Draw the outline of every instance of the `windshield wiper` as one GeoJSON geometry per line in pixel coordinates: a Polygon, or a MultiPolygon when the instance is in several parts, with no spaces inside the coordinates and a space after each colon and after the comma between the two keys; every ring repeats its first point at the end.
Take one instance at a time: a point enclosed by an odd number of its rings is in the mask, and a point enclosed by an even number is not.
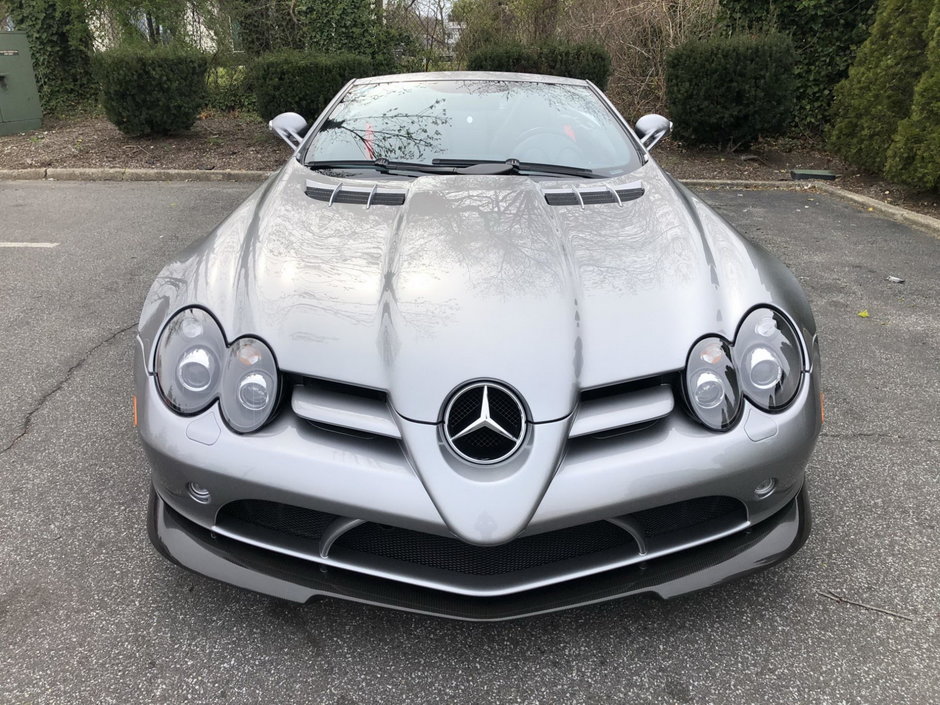
{"type": "Polygon", "coordinates": [[[347,160],[313,161],[305,163],[306,167],[314,170],[335,169],[365,169],[388,173],[395,171],[432,174],[492,175],[535,173],[572,176],[584,178],[595,178],[599,176],[590,169],[562,165],[527,162],[511,159],[506,160],[434,159],[431,164],[396,161],[382,158],[371,160],[347,160]]]}
{"type": "Polygon", "coordinates": [[[382,173],[389,173],[393,171],[407,171],[432,174],[451,174],[460,173],[460,170],[452,166],[395,161],[382,158],[371,160],[350,160],[316,161],[307,162],[303,165],[313,170],[334,169],[366,169],[378,171],[382,173]]]}
{"type": "Polygon", "coordinates": [[[598,176],[591,169],[546,163],[524,162],[514,159],[503,160],[441,159],[434,159],[431,165],[445,167],[453,167],[458,169],[457,173],[466,174],[492,175],[530,173],[537,173],[575,176],[585,178],[594,178],[598,176]]]}

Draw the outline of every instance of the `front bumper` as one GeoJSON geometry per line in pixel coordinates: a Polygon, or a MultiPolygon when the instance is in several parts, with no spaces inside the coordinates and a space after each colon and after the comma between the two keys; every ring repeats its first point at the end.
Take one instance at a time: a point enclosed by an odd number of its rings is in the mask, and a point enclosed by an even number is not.
{"type": "Polygon", "coordinates": [[[794,554],[805,542],[812,526],[806,487],[769,519],[725,538],[658,559],[570,581],[559,586],[545,587],[505,596],[480,598],[425,588],[301,560],[222,537],[184,518],[151,491],[148,524],[152,544],[166,557],[184,568],[243,588],[297,602],[304,602],[322,595],[420,613],[472,621],[498,621],[534,615],[646,593],[666,599],[714,586],[774,566],[794,554]]]}
{"type": "MultiPolygon", "coordinates": [[[[647,592],[669,597],[714,585],[786,559],[804,543],[810,526],[803,472],[819,431],[821,420],[817,371],[807,376],[793,405],[773,416],[748,407],[737,427],[722,435],[705,430],[678,411],[640,431],[610,438],[571,440],[543,495],[530,514],[519,517],[525,537],[545,537],[601,521],[624,525],[640,514],[707,498],[731,500],[740,511],[682,534],[675,532],[647,551],[622,547],[499,576],[458,575],[374,556],[325,552],[318,542],[270,534],[265,527],[235,526],[223,520],[224,510],[243,501],[282,505],[322,514],[342,524],[384,525],[452,541],[454,533],[399,442],[388,439],[363,439],[322,430],[286,411],[261,431],[245,437],[231,432],[221,423],[216,406],[194,417],[181,417],[166,409],[143,363],[143,349],[137,348],[136,385],[140,436],[152,468],[151,539],[164,555],[195,572],[260,592],[302,602],[321,594],[462,619],[506,619],[647,592]],[[210,501],[198,501],[187,491],[190,482],[211,490],[210,501]],[[757,498],[754,489],[772,477],[777,488],[769,497],[757,498]]],[[[427,439],[426,452],[435,452],[434,439],[427,439]]]]}

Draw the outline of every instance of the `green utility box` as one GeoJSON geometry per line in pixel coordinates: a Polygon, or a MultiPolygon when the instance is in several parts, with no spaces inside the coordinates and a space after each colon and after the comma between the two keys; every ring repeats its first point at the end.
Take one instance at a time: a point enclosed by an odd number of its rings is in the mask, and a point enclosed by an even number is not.
{"type": "Polygon", "coordinates": [[[26,33],[0,31],[0,135],[7,135],[41,128],[41,109],[26,33]]]}

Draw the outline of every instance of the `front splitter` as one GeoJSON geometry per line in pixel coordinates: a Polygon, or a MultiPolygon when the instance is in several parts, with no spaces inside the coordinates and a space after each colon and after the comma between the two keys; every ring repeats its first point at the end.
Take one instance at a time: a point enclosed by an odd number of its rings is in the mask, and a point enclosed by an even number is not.
{"type": "Polygon", "coordinates": [[[304,602],[321,595],[426,614],[471,621],[499,621],[577,607],[648,592],[667,599],[717,585],[778,564],[792,555],[804,544],[812,528],[807,488],[805,484],[798,495],[779,512],[757,525],[727,537],[662,558],[550,586],[499,597],[469,597],[334,568],[275,553],[217,535],[179,515],[151,489],[148,522],[149,537],[159,552],[175,563],[194,572],[247,589],[297,602],[304,602]]]}

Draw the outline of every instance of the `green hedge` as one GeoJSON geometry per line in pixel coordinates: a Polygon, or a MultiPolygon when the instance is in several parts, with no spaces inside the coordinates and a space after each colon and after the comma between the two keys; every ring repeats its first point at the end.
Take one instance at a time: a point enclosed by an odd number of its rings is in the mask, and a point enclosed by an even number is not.
{"type": "Polygon", "coordinates": [[[283,112],[297,112],[309,120],[314,120],[338,91],[351,79],[372,75],[372,61],[366,57],[348,54],[340,54],[325,56],[296,51],[283,51],[262,56],[255,61],[250,71],[249,80],[254,92],[257,111],[266,121],[283,112]]]}
{"type": "Polygon", "coordinates": [[[601,45],[590,43],[571,44],[558,42],[531,46],[524,46],[520,44],[503,44],[487,46],[469,56],[468,65],[469,70],[532,73],[563,76],[590,80],[602,90],[606,88],[611,69],[611,59],[607,51],[601,45]]]}
{"type": "Polygon", "coordinates": [[[860,49],[846,79],[837,86],[833,114],[833,123],[828,135],[830,147],[848,161],[871,172],[880,173],[884,170],[888,150],[901,122],[910,115],[916,83],[927,67],[926,55],[927,43],[925,32],[934,0],[881,0],[871,35],[860,49]]]}
{"type": "Polygon", "coordinates": [[[775,29],[788,35],[793,39],[796,55],[794,74],[796,78],[794,118],[803,130],[820,131],[829,118],[834,88],[846,76],[858,47],[867,37],[874,15],[875,0],[720,0],[720,4],[732,26],[741,27],[775,29]]]}
{"type": "Polygon", "coordinates": [[[205,55],[196,52],[166,47],[144,47],[116,48],[96,55],[93,62],[95,76],[100,83],[102,104],[108,119],[124,133],[130,135],[169,134],[190,128],[205,105],[207,96],[206,79],[208,61],[205,55]]]}
{"type": "Polygon", "coordinates": [[[940,189],[940,3],[936,3],[931,14],[927,32],[928,45],[927,60],[928,66],[915,87],[910,117],[901,122],[887,155],[885,174],[891,180],[926,189],[940,189]]]}
{"type": "Polygon", "coordinates": [[[794,52],[791,40],[784,35],[771,34],[755,37],[742,35],[690,42],[675,49],[668,54],[666,76],[669,113],[675,124],[675,136],[686,143],[714,145],[731,148],[747,147],[760,137],[768,137],[781,134],[790,124],[794,100],[794,52]]]}

